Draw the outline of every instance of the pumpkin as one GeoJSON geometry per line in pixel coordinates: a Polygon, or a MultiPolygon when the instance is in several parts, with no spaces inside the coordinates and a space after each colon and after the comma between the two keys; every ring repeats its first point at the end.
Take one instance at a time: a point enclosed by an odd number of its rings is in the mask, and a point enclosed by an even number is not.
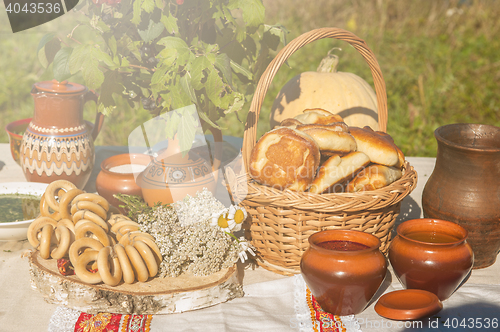
{"type": "Polygon", "coordinates": [[[337,67],[339,60],[338,56],[330,53],[334,50],[330,50],[327,56],[321,62],[316,72],[304,72],[289,80],[281,89],[272,106],[270,117],[270,123],[271,129],[279,124],[282,120],[295,117],[306,109],[320,108],[341,116],[347,125],[359,127],[370,126],[373,130],[378,131],[378,112],[376,94],[369,84],[357,75],[345,72],[337,72],[337,67]]]}

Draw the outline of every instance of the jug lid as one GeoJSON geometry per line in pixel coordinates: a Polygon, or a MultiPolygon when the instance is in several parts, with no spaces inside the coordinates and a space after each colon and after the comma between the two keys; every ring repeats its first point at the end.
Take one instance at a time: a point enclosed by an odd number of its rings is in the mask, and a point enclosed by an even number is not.
{"type": "Polygon", "coordinates": [[[34,83],[34,85],[38,91],[48,92],[62,94],[73,94],[82,92],[88,88],[80,84],[69,82],[65,80],[60,82],[55,79],[51,81],[45,81],[34,83]]]}

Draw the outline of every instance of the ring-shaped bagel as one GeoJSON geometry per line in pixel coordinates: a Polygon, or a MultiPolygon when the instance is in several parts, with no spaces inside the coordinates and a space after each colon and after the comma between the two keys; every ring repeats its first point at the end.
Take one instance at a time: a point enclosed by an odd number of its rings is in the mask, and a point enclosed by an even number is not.
{"type": "Polygon", "coordinates": [[[90,272],[87,268],[87,265],[91,262],[95,262],[97,259],[99,251],[93,250],[88,250],[78,257],[76,261],[76,265],[74,265],[75,273],[82,282],[90,284],[96,284],[102,281],[99,271],[95,273],[90,272]]]}
{"type": "Polygon", "coordinates": [[[137,231],[133,232],[129,232],[125,234],[118,240],[120,244],[124,245],[125,246],[131,244],[134,240],[135,239],[149,238],[150,240],[154,242],[155,240],[153,236],[148,233],[147,233],[140,231],[137,231]]]}
{"type": "Polygon", "coordinates": [[[74,214],[78,211],[81,210],[87,210],[91,211],[100,217],[105,220],[107,219],[107,212],[103,207],[96,203],[91,201],[77,201],[72,204],[71,209],[71,213],[74,214]]]}
{"type": "Polygon", "coordinates": [[[120,228],[125,226],[132,225],[139,227],[140,226],[137,222],[130,220],[121,220],[118,222],[114,223],[112,227],[111,228],[111,232],[116,233],[117,233],[120,228]]]}
{"type": "Polygon", "coordinates": [[[110,242],[107,234],[103,228],[94,223],[90,221],[84,223],[82,223],[81,226],[75,228],[75,239],[78,240],[82,238],[86,237],[87,233],[92,233],[92,235],[96,237],[103,245],[104,246],[109,246],[110,242]]]}
{"type": "Polygon", "coordinates": [[[32,222],[28,228],[27,234],[27,238],[29,242],[34,248],[38,248],[39,244],[40,246],[40,242],[38,239],[38,233],[41,228],[46,224],[51,224],[54,228],[57,227],[57,221],[49,217],[39,217],[32,222]]]}
{"type": "Polygon", "coordinates": [[[149,273],[149,277],[155,277],[158,271],[158,265],[155,256],[152,251],[148,245],[141,241],[136,241],[133,245],[139,253],[147,267],[149,273]]]}
{"type": "Polygon", "coordinates": [[[141,242],[145,244],[151,249],[153,254],[154,254],[155,260],[158,265],[160,265],[162,258],[161,252],[155,241],[150,239],[149,237],[137,236],[132,239],[134,245],[134,247],[136,243],[141,242]]]}
{"type": "Polygon", "coordinates": [[[61,216],[62,219],[72,219],[71,213],[70,210],[72,200],[78,195],[83,193],[85,192],[77,188],[70,190],[66,192],[62,198],[60,198],[59,203],[59,212],[61,216]]]}
{"type": "Polygon", "coordinates": [[[102,243],[95,239],[86,237],[76,240],[71,245],[69,249],[69,256],[71,263],[72,263],[74,267],[76,263],[78,258],[85,250],[86,249],[90,249],[98,251],[102,249],[104,247],[102,243]]]}
{"type": "Polygon", "coordinates": [[[116,237],[119,241],[121,237],[126,234],[130,232],[134,232],[139,231],[139,225],[127,225],[123,226],[117,231],[116,236],[116,237]]]}
{"type": "Polygon", "coordinates": [[[79,221],[83,219],[92,221],[93,222],[101,227],[107,232],[108,232],[109,227],[105,220],[95,213],[89,210],[80,210],[73,214],[73,218],[72,219],[74,224],[76,225],[79,221]]]}
{"type": "Polygon", "coordinates": [[[58,241],[58,244],[56,248],[52,250],[51,254],[49,255],[54,259],[58,259],[62,258],[67,255],[71,242],[71,233],[69,229],[63,225],[58,225],[55,229],[55,234],[58,241]]]}
{"type": "Polygon", "coordinates": [[[107,246],[100,250],[97,257],[97,265],[99,273],[104,283],[110,286],[115,286],[119,284],[122,279],[122,271],[120,263],[118,258],[111,246],[107,246]],[[109,265],[111,260],[111,266],[109,265]]]}
{"type": "Polygon", "coordinates": [[[102,207],[107,211],[109,210],[109,204],[107,200],[103,197],[97,194],[91,193],[84,193],[77,196],[73,199],[72,205],[79,201],[90,201],[96,203],[102,207]]]}
{"type": "Polygon", "coordinates": [[[123,281],[128,284],[129,284],[133,283],[135,279],[135,275],[131,264],[130,259],[129,259],[124,246],[120,244],[116,244],[114,247],[115,253],[116,253],[120,263],[123,275],[123,281]]]}
{"type": "Polygon", "coordinates": [[[75,189],[76,187],[74,184],[69,181],[65,180],[55,180],[48,185],[45,191],[45,200],[49,207],[58,212],[59,210],[59,203],[56,199],[56,197],[59,193],[59,189],[63,189],[66,193],[67,192],[72,189],[75,189]]]}
{"type": "Polygon", "coordinates": [[[73,220],[67,219],[62,219],[57,222],[57,226],[63,225],[64,226],[68,228],[69,230],[73,235],[74,238],[75,230],[75,224],[71,221],[73,220]]]}
{"type": "Polygon", "coordinates": [[[54,231],[54,227],[50,224],[45,224],[42,229],[40,241],[40,257],[44,259],[48,259],[50,256],[50,249],[53,231],[54,231]]]}
{"type": "Polygon", "coordinates": [[[109,216],[108,221],[111,225],[112,226],[116,224],[118,222],[128,220],[126,221],[130,221],[132,220],[128,217],[122,214],[118,213],[113,213],[109,216]]]}
{"type": "Polygon", "coordinates": [[[149,276],[148,270],[146,265],[143,260],[140,254],[135,247],[131,245],[127,245],[126,247],[125,245],[125,250],[130,261],[132,265],[134,272],[137,277],[138,282],[144,282],[148,280],[149,276]]]}
{"type": "Polygon", "coordinates": [[[39,206],[40,210],[40,214],[45,217],[49,217],[57,221],[59,218],[60,220],[60,216],[59,212],[55,211],[56,212],[50,212],[48,204],[46,203],[45,194],[44,192],[41,197],[39,206]]]}

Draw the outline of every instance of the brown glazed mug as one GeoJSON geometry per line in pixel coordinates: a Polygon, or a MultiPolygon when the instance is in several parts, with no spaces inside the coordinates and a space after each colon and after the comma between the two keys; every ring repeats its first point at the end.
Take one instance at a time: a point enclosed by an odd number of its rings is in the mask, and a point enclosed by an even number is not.
{"type": "Polygon", "coordinates": [[[393,239],[388,252],[389,259],[394,271],[400,282],[406,289],[422,289],[436,294],[441,301],[448,299],[465,279],[471,270],[474,262],[474,255],[470,245],[466,241],[468,233],[464,228],[457,224],[449,221],[424,218],[405,221],[397,227],[397,236],[393,239]]]}
{"type": "Polygon", "coordinates": [[[385,277],[387,269],[387,262],[385,256],[379,251],[380,241],[377,237],[368,233],[350,230],[325,230],[313,234],[308,239],[310,246],[302,255],[300,266],[302,275],[311,292],[324,310],[332,314],[341,316],[361,313],[380,287],[385,277]]]}

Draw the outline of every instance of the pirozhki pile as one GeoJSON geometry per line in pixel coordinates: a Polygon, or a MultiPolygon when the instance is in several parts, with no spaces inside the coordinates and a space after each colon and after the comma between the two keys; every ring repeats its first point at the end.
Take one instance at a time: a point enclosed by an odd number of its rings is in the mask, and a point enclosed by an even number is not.
{"type": "Polygon", "coordinates": [[[391,136],[383,132],[373,130],[369,127],[360,128],[347,126],[340,116],[321,109],[308,109],[293,118],[283,120],[280,125],[262,136],[252,150],[249,170],[251,177],[260,184],[283,190],[288,189],[300,192],[307,191],[312,193],[355,192],[379,189],[401,178],[405,158],[402,152],[394,142],[391,136]]]}
{"type": "Polygon", "coordinates": [[[74,269],[75,274],[82,282],[90,284],[104,283],[111,286],[115,286],[122,282],[130,284],[136,280],[143,282],[157,275],[159,265],[161,261],[161,253],[152,236],[139,230],[140,225],[121,214],[110,206],[106,199],[99,195],[82,191],[69,181],[58,180],[49,184],[40,201],[40,216],[30,224],[27,235],[29,243],[39,252],[41,258],[58,260],[68,257],[74,269]]]}

